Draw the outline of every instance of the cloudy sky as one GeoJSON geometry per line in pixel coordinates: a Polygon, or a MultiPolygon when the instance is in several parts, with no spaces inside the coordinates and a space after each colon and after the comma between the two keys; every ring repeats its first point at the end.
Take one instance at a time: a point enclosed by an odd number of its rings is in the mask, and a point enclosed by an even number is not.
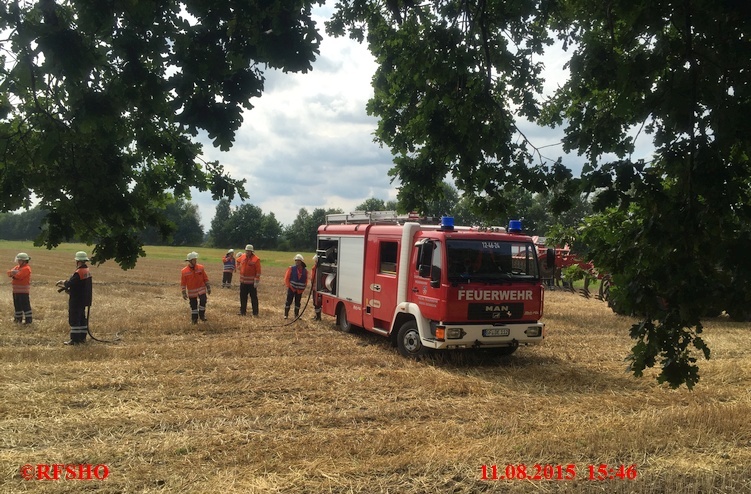
{"type": "MultiPolygon", "coordinates": [[[[314,16],[323,37],[320,55],[314,65],[313,71],[306,74],[285,74],[273,71],[266,71],[266,90],[262,97],[253,101],[255,108],[244,113],[245,120],[230,151],[222,152],[204,140],[204,160],[219,160],[234,178],[246,178],[249,202],[261,208],[264,214],[274,213],[278,221],[285,225],[291,224],[302,207],[311,212],[317,208],[341,208],[347,211],[371,197],[386,200],[396,199],[396,183],[391,184],[388,172],[392,165],[391,152],[372,141],[377,119],[366,115],[365,106],[372,93],[371,79],[377,67],[366,46],[346,38],[328,38],[324,32],[324,21],[330,17],[331,7],[315,9],[314,16]]],[[[555,159],[562,154],[560,144],[561,129],[543,129],[519,123],[524,132],[538,147],[547,146],[544,150],[548,158],[555,159]]],[[[198,205],[205,232],[209,230],[216,204],[207,193],[193,193],[192,202],[198,205]]],[[[563,57],[554,52],[544,58],[549,88],[563,80],[563,57]]],[[[573,170],[582,163],[582,158],[571,156],[564,161],[573,170]]],[[[232,205],[243,204],[237,198],[232,205]]]]}
{"type": "MultiPolygon", "coordinates": [[[[391,166],[391,152],[372,141],[377,119],[366,115],[365,106],[372,93],[371,81],[376,65],[366,47],[346,38],[324,38],[312,72],[305,74],[284,74],[279,71],[266,71],[266,90],[261,98],[253,99],[254,109],[244,113],[245,120],[230,151],[222,152],[207,142],[204,146],[204,159],[219,160],[234,178],[246,178],[250,203],[260,207],[265,214],[272,212],[283,225],[290,225],[300,209],[333,208],[351,209],[371,196],[385,200],[396,199],[396,191],[387,173],[391,166]]],[[[192,201],[199,206],[204,228],[207,232],[216,206],[210,195],[194,193],[192,201]]],[[[315,11],[315,19],[323,36],[324,22],[332,11],[320,8],[315,11]]],[[[232,205],[243,204],[237,198],[232,205]]]]}

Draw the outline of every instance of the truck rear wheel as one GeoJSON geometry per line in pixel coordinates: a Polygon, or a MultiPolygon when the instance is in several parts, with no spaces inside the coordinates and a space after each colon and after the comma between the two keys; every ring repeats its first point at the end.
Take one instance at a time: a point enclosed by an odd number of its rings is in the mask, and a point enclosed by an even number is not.
{"type": "Polygon", "coordinates": [[[352,333],[354,330],[354,326],[349,322],[347,318],[346,307],[343,305],[341,305],[338,312],[338,324],[341,331],[345,333],[352,333]]]}
{"type": "Polygon", "coordinates": [[[397,346],[400,354],[405,357],[414,358],[418,358],[425,355],[427,353],[428,349],[424,347],[421,341],[415,320],[411,320],[403,324],[400,328],[397,335],[397,346]]]}

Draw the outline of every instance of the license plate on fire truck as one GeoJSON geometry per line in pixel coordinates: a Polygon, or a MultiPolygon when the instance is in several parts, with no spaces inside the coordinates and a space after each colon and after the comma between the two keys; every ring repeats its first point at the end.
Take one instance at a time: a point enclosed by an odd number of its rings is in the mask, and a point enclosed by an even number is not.
{"type": "Polygon", "coordinates": [[[502,327],[500,328],[493,328],[483,329],[482,333],[484,337],[502,337],[509,336],[510,332],[509,328],[502,327]]]}

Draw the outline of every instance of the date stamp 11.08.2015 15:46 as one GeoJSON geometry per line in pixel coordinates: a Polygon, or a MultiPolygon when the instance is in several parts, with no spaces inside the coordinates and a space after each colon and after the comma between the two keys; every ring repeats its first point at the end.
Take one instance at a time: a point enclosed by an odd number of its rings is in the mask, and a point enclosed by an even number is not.
{"type": "Polygon", "coordinates": [[[481,473],[480,480],[490,481],[499,480],[549,480],[568,481],[577,479],[581,480],[596,481],[621,480],[634,480],[639,475],[636,464],[628,465],[588,464],[580,469],[576,464],[539,464],[527,465],[522,463],[517,464],[496,465],[483,464],[480,469],[481,473]]]}

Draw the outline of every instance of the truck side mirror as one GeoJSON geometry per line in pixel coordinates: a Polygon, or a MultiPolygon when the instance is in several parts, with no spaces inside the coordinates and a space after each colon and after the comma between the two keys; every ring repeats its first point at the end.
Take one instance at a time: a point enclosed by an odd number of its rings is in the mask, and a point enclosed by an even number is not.
{"type": "Polygon", "coordinates": [[[431,272],[431,280],[430,285],[434,288],[438,288],[440,285],[441,272],[441,268],[436,266],[433,266],[431,272]]]}
{"type": "Polygon", "coordinates": [[[428,265],[420,264],[418,270],[418,275],[421,277],[426,278],[430,277],[431,273],[431,267],[432,266],[428,265]]]}
{"type": "Polygon", "coordinates": [[[551,269],[555,267],[555,250],[551,248],[548,248],[546,252],[546,264],[548,269],[551,269]]]}

